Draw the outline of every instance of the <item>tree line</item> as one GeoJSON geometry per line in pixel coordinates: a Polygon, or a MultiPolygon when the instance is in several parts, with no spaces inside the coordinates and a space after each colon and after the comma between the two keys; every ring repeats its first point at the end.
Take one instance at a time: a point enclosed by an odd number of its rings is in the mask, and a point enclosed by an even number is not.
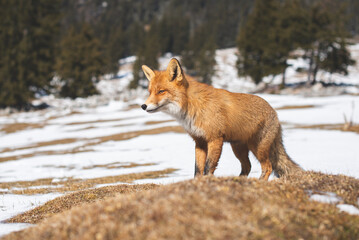
{"type": "Polygon", "coordinates": [[[313,3],[297,0],[288,1],[270,0],[257,0],[252,13],[248,18],[246,24],[241,30],[237,44],[240,53],[237,66],[240,75],[245,75],[249,76],[257,83],[261,82],[264,76],[282,74],[282,87],[285,87],[285,73],[288,66],[288,58],[302,57],[309,62],[308,77],[308,83],[315,84],[317,80],[317,74],[320,69],[333,73],[348,74],[347,68],[354,63],[347,48],[348,40],[351,36],[349,32],[345,27],[345,9],[342,4],[332,1],[318,1],[313,3]],[[302,49],[302,54],[295,56],[292,54],[295,49],[302,49]]]}
{"type": "Polygon", "coordinates": [[[119,66],[118,59],[133,55],[137,56],[133,71],[134,78],[129,87],[137,87],[141,78],[140,65],[146,64],[154,68],[158,68],[158,57],[168,52],[182,56],[182,61],[188,72],[202,81],[210,84],[215,62],[214,56],[216,48],[238,47],[240,54],[238,68],[240,74],[249,75],[257,84],[266,75],[284,73],[288,65],[287,60],[293,50],[299,48],[304,49],[305,57],[310,60],[310,81],[315,82],[318,69],[324,69],[330,72],[346,73],[348,64],[353,64],[347,49],[347,38],[359,32],[358,25],[359,20],[356,14],[359,10],[359,4],[354,0],[327,0],[323,1],[293,0],[162,0],[0,0],[0,108],[9,106],[23,109],[35,96],[58,91],[61,96],[74,98],[97,94],[94,84],[103,73],[117,73],[119,66]],[[60,78],[60,84],[53,81],[60,78]]]}

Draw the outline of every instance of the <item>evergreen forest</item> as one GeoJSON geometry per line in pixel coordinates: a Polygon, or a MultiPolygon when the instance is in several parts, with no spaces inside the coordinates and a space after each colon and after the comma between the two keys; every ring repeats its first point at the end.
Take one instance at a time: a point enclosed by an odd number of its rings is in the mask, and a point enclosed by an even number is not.
{"type": "Polygon", "coordinates": [[[215,50],[220,48],[237,47],[240,53],[237,65],[239,75],[250,76],[255,83],[261,82],[264,76],[272,74],[283,74],[283,87],[285,87],[285,72],[288,65],[287,60],[295,49],[303,49],[302,57],[309,60],[308,83],[315,83],[317,70],[324,69],[329,72],[347,74],[347,66],[354,64],[347,49],[350,39],[359,34],[359,1],[353,0],[177,0],[0,0],[0,108],[11,107],[22,109],[27,107],[30,101],[37,96],[54,92],[53,78],[58,78],[62,82],[59,95],[72,98],[89,96],[97,93],[94,84],[100,76],[106,73],[116,73],[119,68],[119,59],[133,55],[137,56],[133,72],[135,77],[129,87],[136,88],[143,77],[140,67],[143,63],[153,68],[158,68],[158,58],[168,52],[182,56],[182,62],[188,73],[195,76],[200,81],[210,84],[213,71],[215,50]]]}

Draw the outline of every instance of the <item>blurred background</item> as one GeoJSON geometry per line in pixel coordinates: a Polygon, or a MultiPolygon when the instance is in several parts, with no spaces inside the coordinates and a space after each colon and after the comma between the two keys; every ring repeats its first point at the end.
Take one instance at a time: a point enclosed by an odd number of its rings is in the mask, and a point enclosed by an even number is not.
{"type": "MultiPolygon", "coordinates": [[[[125,77],[119,73],[122,64],[131,62],[131,79],[127,79],[129,89],[146,86],[146,82],[141,81],[144,77],[140,70],[140,65],[145,64],[157,70],[161,65],[160,56],[179,56],[188,74],[195,76],[200,81],[211,84],[216,76],[216,50],[232,48],[235,59],[232,63],[235,73],[224,85],[233,85],[233,82],[246,80],[257,85],[264,81],[260,88],[246,87],[231,89],[235,91],[269,90],[276,92],[294,84],[303,84],[309,87],[318,82],[328,85],[344,83],[336,81],[342,75],[348,75],[348,67],[356,63],[347,47],[356,43],[359,30],[359,2],[354,0],[227,0],[220,1],[210,0],[73,0],[45,0],[31,1],[15,0],[11,1],[1,0],[0,19],[0,108],[12,107],[18,109],[31,108],[31,102],[34,98],[50,94],[57,96],[75,98],[98,94],[100,89],[95,85],[103,78],[111,79],[125,77]],[[292,70],[301,73],[300,80],[286,79],[293,75],[292,70]],[[271,88],[269,83],[276,83],[271,88]]],[[[358,85],[358,81],[345,83],[358,85]]],[[[121,94],[125,89],[121,89],[116,93],[121,94]]]]}

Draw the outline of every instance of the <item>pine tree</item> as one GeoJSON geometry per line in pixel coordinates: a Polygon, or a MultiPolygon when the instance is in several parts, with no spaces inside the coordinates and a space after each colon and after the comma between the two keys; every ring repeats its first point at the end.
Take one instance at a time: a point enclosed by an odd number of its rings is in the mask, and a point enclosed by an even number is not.
{"type": "Polygon", "coordinates": [[[348,66],[353,65],[355,64],[355,60],[351,59],[350,52],[346,49],[347,44],[344,39],[341,42],[337,43],[333,43],[329,46],[326,57],[320,64],[320,68],[328,72],[332,75],[333,73],[337,73],[345,75],[348,75],[348,66]]]}
{"type": "Polygon", "coordinates": [[[216,63],[215,58],[215,52],[216,48],[215,39],[215,33],[207,30],[207,24],[199,27],[191,38],[186,48],[182,53],[182,62],[188,74],[197,77],[198,81],[210,84],[212,83],[212,77],[214,74],[214,67],[216,63]]]}
{"type": "Polygon", "coordinates": [[[319,2],[312,5],[310,9],[309,22],[307,30],[309,34],[305,40],[306,44],[302,44],[302,48],[306,50],[304,57],[309,59],[308,83],[315,84],[317,80],[316,76],[319,70],[321,69],[330,71],[331,73],[336,72],[345,73],[348,66],[353,64],[355,62],[350,58],[350,54],[346,48],[347,44],[346,38],[350,36],[344,28],[344,19],[343,19],[340,7],[336,4],[332,5],[325,3],[326,4],[319,2]]]}
{"type": "Polygon", "coordinates": [[[105,42],[104,40],[102,46],[105,46],[102,49],[104,57],[105,66],[104,67],[104,72],[109,73],[116,73],[119,69],[119,60],[126,55],[124,55],[125,49],[125,41],[124,37],[125,37],[124,33],[121,27],[120,27],[113,29],[108,38],[105,42]]]}
{"type": "Polygon", "coordinates": [[[278,21],[274,31],[276,40],[271,48],[274,53],[276,64],[282,73],[282,79],[281,88],[284,88],[286,83],[286,77],[285,75],[288,65],[287,61],[292,51],[302,46],[302,45],[307,37],[308,33],[306,30],[308,23],[308,15],[306,9],[302,5],[301,0],[292,0],[288,1],[284,1],[281,5],[278,14],[278,21]]]}
{"type": "Polygon", "coordinates": [[[45,0],[33,1],[16,0],[12,1],[1,0],[0,5],[0,87],[1,91],[0,96],[0,107],[10,106],[20,108],[26,106],[35,93],[44,93],[49,89],[49,85],[54,73],[54,64],[55,58],[56,40],[58,36],[60,23],[60,0],[54,0],[50,2],[45,0]]]}
{"type": "Polygon", "coordinates": [[[161,50],[159,42],[160,35],[158,33],[159,30],[157,22],[153,22],[152,24],[148,26],[147,31],[143,40],[142,45],[139,49],[136,55],[136,60],[133,67],[133,79],[131,82],[129,87],[133,89],[138,87],[141,79],[144,79],[145,77],[143,74],[141,67],[142,65],[146,65],[153,69],[158,69],[158,58],[161,50]]]}
{"type": "Polygon", "coordinates": [[[237,44],[239,51],[239,57],[237,65],[239,75],[247,75],[251,77],[253,81],[257,84],[262,81],[262,77],[272,74],[277,74],[283,72],[283,66],[285,62],[280,55],[286,55],[287,48],[283,53],[276,50],[280,42],[279,40],[280,32],[278,32],[280,2],[276,0],[256,0],[253,11],[250,15],[245,25],[240,32],[237,44]]]}
{"type": "Polygon", "coordinates": [[[56,67],[58,75],[60,76],[64,83],[60,93],[61,96],[73,98],[82,97],[86,97],[97,93],[94,83],[102,72],[103,68],[102,69],[103,63],[102,54],[99,40],[95,37],[91,28],[88,24],[82,24],[79,30],[75,27],[71,27],[68,31],[66,36],[62,39],[60,49],[60,54],[57,61],[56,67]]]}

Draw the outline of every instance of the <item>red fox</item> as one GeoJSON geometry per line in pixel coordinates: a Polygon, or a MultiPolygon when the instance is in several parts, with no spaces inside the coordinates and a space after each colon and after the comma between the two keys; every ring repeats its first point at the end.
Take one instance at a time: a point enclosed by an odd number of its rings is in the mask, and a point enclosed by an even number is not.
{"type": "Polygon", "coordinates": [[[144,73],[149,82],[149,96],[141,108],[149,113],[161,111],[173,116],[184,128],[195,141],[195,176],[213,174],[217,166],[222,150],[223,142],[229,142],[235,155],[241,163],[241,174],[246,176],[250,173],[251,165],[248,156],[250,150],[260,162],[262,171],[260,178],[267,180],[273,171],[279,176],[302,170],[287,154],[283,146],[281,128],[276,112],[265,100],[255,95],[239,93],[233,93],[222,89],[218,89],[196,81],[192,78],[185,74],[178,60],[173,57],[165,71],[154,71],[145,65],[141,66],[144,73]]]}

